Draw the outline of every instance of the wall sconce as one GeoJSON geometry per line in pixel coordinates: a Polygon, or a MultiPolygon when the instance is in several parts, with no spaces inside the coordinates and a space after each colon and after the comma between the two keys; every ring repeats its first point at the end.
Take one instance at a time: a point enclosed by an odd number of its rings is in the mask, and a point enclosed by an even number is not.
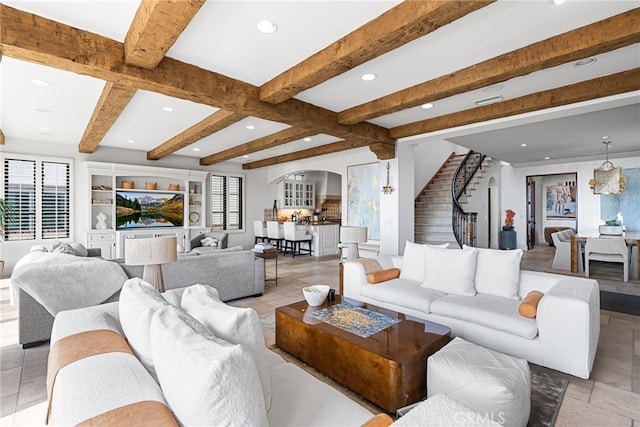
{"type": "Polygon", "coordinates": [[[606,146],[605,162],[603,162],[599,168],[594,169],[594,177],[588,181],[593,194],[621,194],[626,185],[626,178],[622,174],[622,167],[615,167],[608,159],[608,152],[610,141],[602,141],[606,146]]]}
{"type": "Polygon", "coordinates": [[[390,185],[389,179],[390,163],[388,162],[386,166],[386,185],[382,187],[382,190],[383,194],[391,194],[391,193],[396,190],[391,186],[390,185]]]}

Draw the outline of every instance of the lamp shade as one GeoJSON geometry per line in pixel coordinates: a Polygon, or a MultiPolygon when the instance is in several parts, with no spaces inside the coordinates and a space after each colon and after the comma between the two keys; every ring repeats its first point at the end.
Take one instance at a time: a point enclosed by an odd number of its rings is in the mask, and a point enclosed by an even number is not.
{"type": "Polygon", "coordinates": [[[340,229],[340,241],[344,243],[365,243],[367,240],[367,227],[349,226],[342,226],[340,229]]]}
{"type": "Polygon", "coordinates": [[[125,264],[130,265],[153,265],[177,261],[177,236],[171,236],[169,237],[135,238],[125,240],[125,264]]]}

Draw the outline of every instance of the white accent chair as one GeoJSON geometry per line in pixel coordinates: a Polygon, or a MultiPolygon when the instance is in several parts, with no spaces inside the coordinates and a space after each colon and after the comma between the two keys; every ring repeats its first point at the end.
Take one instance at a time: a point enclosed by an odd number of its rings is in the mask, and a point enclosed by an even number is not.
{"type": "MultiPolygon", "coordinates": [[[[556,249],[554,258],[552,268],[560,270],[564,270],[571,271],[571,237],[577,235],[574,229],[566,229],[551,234],[554,245],[556,249]]],[[[582,264],[582,251],[578,257],[578,271],[583,271],[582,264]]],[[[582,245],[577,245],[580,250],[582,245]]]]}
{"type": "Polygon", "coordinates": [[[595,260],[609,262],[623,263],[624,279],[625,283],[629,281],[629,250],[623,238],[587,238],[585,246],[585,277],[589,277],[590,260],[595,260]]]}
{"type": "Polygon", "coordinates": [[[275,244],[280,252],[282,248],[282,243],[284,239],[284,233],[278,221],[267,221],[267,237],[269,241],[275,244]]]}
{"type": "Polygon", "coordinates": [[[267,240],[268,238],[266,225],[264,221],[256,220],[253,221],[254,227],[254,235],[255,237],[254,244],[259,242],[257,241],[261,241],[263,242],[267,240]]]}
{"type": "Polygon", "coordinates": [[[303,255],[302,251],[304,251],[310,255],[311,255],[311,245],[312,235],[308,234],[305,229],[298,229],[295,223],[291,222],[284,222],[284,255],[291,253],[293,258],[297,255],[303,255]],[[301,243],[305,242],[308,244],[308,249],[301,248],[301,243]]]}

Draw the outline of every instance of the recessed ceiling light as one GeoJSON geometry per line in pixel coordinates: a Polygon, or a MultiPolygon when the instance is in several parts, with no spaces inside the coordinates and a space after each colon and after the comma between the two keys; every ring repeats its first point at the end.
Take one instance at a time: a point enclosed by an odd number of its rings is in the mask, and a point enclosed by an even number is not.
{"type": "Polygon", "coordinates": [[[277,31],[277,26],[275,22],[268,20],[265,19],[260,21],[256,24],[256,28],[261,32],[265,34],[269,34],[273,33],[277,31]]]}
{"type": "Polygon", "coordinates": [[[371,73],[366,73],[361,76],[361,79],[364,81],[371,81],[375,79],[376,79],[377,76],[375,74],[371,73]]]}
{"type": "Polygon", "coordinates": [[[563,4],[566,0],[551,0],[551,2],[555,5],[559,5],[563,4]]]}
{"type": "Polygon", "coordinates": [[[127,139],[127,142],[132,143],[136,143],[136,140],[132,139],[127,139]]]}
{"type": "Polygon", "coordinates": [[[248,155],[244,155],[241,157],[245,158],[249,158],[249,156],[248,155]]]}
{"type": "Polygon", "coordinates": [[[421,108],[426,109],[430,109],[434,107],[434,104],[432,103],[426,103],[422,105],[421,108]]]}
{"type": "Polygon", "coordinates": [[[255,126],[253,125],[248,125],[247,124],[246,129],[253,130],[255,129],[255,126]]]}
{"type": "Polygon", "coordinates": [[[41,113],[52,113],[53,111],[48,109],[42,108],[35,108],[34,111],[41,113]]]}
{"type": "Polygon", "coordinates": [[[305,142],[310,142],[311,140],[311,138],[309,137],[307,137],[303,139],[305,142]]]}
{"type": "Polygon", "coordinates": [[[48,135],[51,134],[51,130],[49,128],[45,127],[40,127],[39,129],[39,133],[42,134],[48,135]]]}
{"type": "Polygon", "coordinates": [[[609,139],[609,136],[602,136],[602,139],[606,140],[609,139]]]}
{"type": "Polygon", "coordinates": [[[173,112],[174,110],[174,108],[168,106],[164,106],[163,108],[162,106],[162,110],[166,112],[173,112]]]}
{"type": "Polygon", "coordinates": [[[33,79],[32,82],[33,83],[40,86],[51,86],[51,83],[47,81],[38,79],[33,79]]]}
{"type": "Polygon", "coordinates": [[[525,147],[528,145],[526,143],[522,143],[521,146],[521,147],[525,147]]]}
{"type": "Polygon", "coordinates": [[[482,106],[498,102],[504,100],[504,98],[500,95],[492,97],[474,101],[475,105],[482,106]]]}
{"type": "Polygon", "coordinates": [[[548,156],[547,156],[543,159],[548,160],[551,158],[548,156]]]}
{"type": "Polygon", "coordinates": [[[195,152],[198,152],[202,149],[198,148],[193,148],[194,153],[195,152]]]}
{"type": "Polygon", "coordinates": [[[593,64],[598,60],[595,58],[588,58],[576,62],[574,65],[575,67],[579,67],[588,66],[593,64]]]}

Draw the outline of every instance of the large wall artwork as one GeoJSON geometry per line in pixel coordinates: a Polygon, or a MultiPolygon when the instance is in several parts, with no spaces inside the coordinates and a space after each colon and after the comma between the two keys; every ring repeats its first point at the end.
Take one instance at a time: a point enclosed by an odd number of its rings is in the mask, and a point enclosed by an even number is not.
{"type": "Polygon", "coordinates": [[[577,206],[576,201],[576,174],[571,174],[568,176],[557,176],[552,178],[558,180],[550,185],[546,184],[546,219],[575,219],[577,206]],[[568,178],[564,180],[560,178],[568,178]]]}
{"type": "Polygon", "coordinates": [[[347,226],[363,226],[368,228],[368,240],[380,240],[380,200],[381,188],[379,178],[379,163],[366,164],[350,166],[347,167],[347,226]]]}
{"type": "Polygon", "coordinates": [[[640,206],[640,168],[632,168],[628,169],[624,169],[622,174],[626,179],[627,184],[623,192],[618,195],[601,195],[601,221],[617,219],[618,212],[623,218],[623,223],[628,231],[640,231],[640,215],[638,215],[638,206],[640,206]]]}

